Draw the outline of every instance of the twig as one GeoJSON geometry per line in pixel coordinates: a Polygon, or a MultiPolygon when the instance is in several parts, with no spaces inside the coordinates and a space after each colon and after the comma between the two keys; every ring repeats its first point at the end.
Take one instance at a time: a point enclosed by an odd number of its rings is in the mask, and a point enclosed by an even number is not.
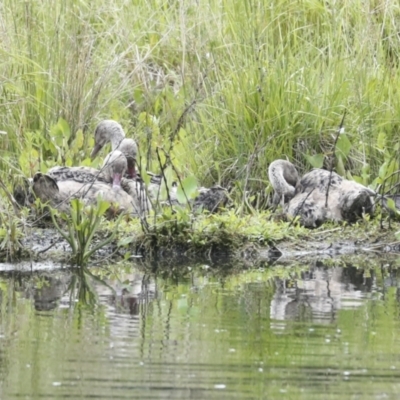
{"type": "Polygon", "coordinates": [[[345,108],[343,115],[337,134],[334,142],[332,150],[333,156],[333,161],[331,164],[328,184],[326,192],[326,196],[325,207],[329,206],[328,205],[329,190],[330,188],[333,170],[333,167],[335,163],[336,154],[335,151],[339,136],[340,136],[344,123],[345,118],[347,111],[345,108]]]}
{"type": "MultiPolygon", "coordinates": [[[[380,201],[381,199],[381,207],[383,210],[384,198],[386,197],[384,193],[385,193],[385,187],[386,183],[389,179],[394,177],[394,176],[400,172],[399,170],[397,170],[385,178],[380,188],[381,196],[380,201]]],[[[387,193],[389,193],[398,186],[400,185],[400,183],[394,184],[396,185],[391,186],[387,193]]],[[[380,228],[383,229],[383,213],[381,213],[380,220],[380,228]]],[[[389,230],[391,227],[391,214],[389,211],[389,230]]],[[[392,159],[391,159],[388,165],[390,165],[392,161],[392,159]]]]}
{"type": "Polygon", "coordinates": [[[186,200],[190,210],[192,210],[192,208],[189,200],[187,196],[186,192],[184,188],[180,177],[178,172],[176,168],[171,161],[171,166],[175,173],[179,182],[180,186],[181,187],[186,200]]]}
{"type": "Polygon", "coordinates": [[[314,187],[307,195],[306,197],[301,204],[301,206],[297,208],[296,212],[288,227],[291,227],[295,219],[298,215],[300,211],[303,207],[305,203],[308,198],[312,193],[315,189],[314,187]]]}
{"type": "Polygon", "coordinates": [[[343,227],[339,227],[335,228],[327,230],[320,232],[322,231],[315,232],[311,232],[311,234],[316,234],[321,235],[327,233],[335,232],[335,231],[343,229],[341,228],[343,227]]]}
{"type": "Polygon", "coordinates": [[[8,190],[1,178],[0,179],[0,186],[4,191],[6,195],[13,207],[14,211],[18,217],[19,215],[20,217],[20,210],[16,201],[12,195],[8,190]]]}
{"type": "MultiPolygon", "coordinates": [[[[161,171],[162,178],[165,184],[167,195],[168,202],[172,212],[174,211],[173,208],[170,193],[166,177],[164,172],[165,168],[166,170],[167,162],[170,161],[169,154],[166,154],[164,150],[164,152],[166,157],[166,161],[163,166],[162,166],[161,171]]],[[[160,166],[162,165],[160,155],[159,152],[159,148],[157,148],[156,151],[158,161],[160,166]]],[[[158,198],[159,196],[157,196],[157,200],[158,202],[158,198]]],[[[159,191],[158,190],[158,195],[159,195],[159,191]]]]}
{"type": "Polygon", "coordinates": [[[56,245],[56,244],[60,242],[62,238],[61,237],[56,240],[50,245],[44,249],[41,250],[36,253],[38,254],[44,253],[46,252],[56,245]]]}

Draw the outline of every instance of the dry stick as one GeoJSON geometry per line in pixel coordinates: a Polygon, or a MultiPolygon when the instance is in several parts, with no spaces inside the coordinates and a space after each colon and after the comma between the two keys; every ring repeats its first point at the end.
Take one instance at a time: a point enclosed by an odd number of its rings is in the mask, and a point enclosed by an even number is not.
{"type": "Polygon", "coordinates": [[[0,179],[0,186],[4,191],[6,195],[13,207],[14,211],[17,216],[20,216],[20,212],[19,207],[16,201],[12,195],[8,190],[1,178],[0,179]]]}
{"type": "Polygon", "coordinates": [[[55,240],[52,244],[45,248],[41,250],[37,251],[36,255],[37,254],[38,255],[42,253],[46,252],[56,245],[58,243],[64,238],[60,237],[59,238],[55,240]]]}
{"type": "MultiPolygon", "coordinates": [[[[165,154],[166,156],[166,161],[162,167],[162,164],[160,156],[159,149],[158,147],[156,150],[157,157],[159,164],[161,167],[161,174],[165,184],[167,193],[167,197],[171,210],[171,212],[173,212],[173,208],[171,200],[170,193],[166,177],[164,173],[164,171],[167,165],[167,161],[169,160],[169,155],[165,154]]],[[[157,200],[158,202],[158,197],[157,200]]]]}
{"type": "MultiPolygon", "coordinates": [[[[185,116],[196,103],[197,101],[195,98],[183,111],[178,120],[177,125],[173,131],[170,136],[170,145],[168,151],[163,150],[166,157],[166,161],[162,164],[159,153],[159,148],[156,149],[157,157],[161,170],[161,174],[166,185],[168,199],[172,208],[167,182],[164,172],[169,162],[171,163],[169,155],[173,148],[174,144],[174,138],[178,133],[183,124],[185,116]]],[[[156,201],[158,202],[159,194],[158,192],[156,201]]],[[[199,89],[196,89],[196,93],[197,93],[199,89]]]]}
{"type": "MultiPolygon", "coordinates": [[[[388,193],[392,191],[400,186],[400,182],[399,182],[395,184],[388,189],[387,192],[388,193]]],[[[397,174],[399,174],[400,176],[400,170],[398,170],[396,171],[391,174],[386,178],[385,178],[384,182],[385,182],[390,178],[397,174]]],[[[382,196],[385,196],[383,193],[382,196]]]]}
{"type": "MultiPolygon", "coordinates": [[[[183,125],[186,115],[192,108],[197,102],[196,98],[192,100],[192,102],[187,106],[186,106],[179,118],[176,126],[170,136],[170,147],[169,152],[172,150],[173,146],[173,141],[179,132],[179,131],[183,125]]],[[[196,95],[198,91],[198,89],[197,88],[196,91],[196,95]]]]}
{"type": "MultiPolygon", "coordinates": [[[[335,140],[332,149],[333,157],[333,161],[335,161],[335,151],[337,142],[344,124],[345,117],[347,112],[347,110],[345,109],[335,140]]],[[[329,206],[328,205],[329,190],[330,188],[333,170],[333,166],[336,162],[332,162],[330,167],[330,171],[328,184],[326,192],[326,196],[325,207],[329,206]]]]}
{"type": "MultiPolygon", "coordinates": [[[[384,179],[383,183],[381,187],[381,195],[380,193],[381,207],[383,211],[383,204],[385,196],[385,187],[386,183],[389,179],[394,177],[395,175],[400,173],[400,170],[397,170],[384,179]]],[[[400,183],[394,184],[396,185],[391,186],[387,192],[388,193],[400,185],[400,183]]],[[[383,229],[383,214],[381,211],[380,222],[380,228],[383,229]]],[[[391,228],[391,214],[389,211],[389,228],[391,228]]]]}
{"type": "MultiPolygon", "coordinates": [[[[174,144],[174,139],[175,139],[184,123],[185,117],[198,101],[198,95],[205,79],[207,77],[207,73],[206,71],[202,77],[201,81],[198,85],[195,90],[195,96],[193,100],[185,107],[180,116],[178,120],[177,124],[175,128],[172,132],[170,136],[170,146],[167,153],[166,154],[170,154],[173,148],[174,144]]],[[[166,168],[167,162],[169,158],[169,156],[168,157],[168,158],[164,164],[164,168],[162,168],[162,170],[166,168]]]]}
{"type": "MultiPolygon", "coordinates": [[[[142,194],[143,194],[143,198],[146,204],[146,211],[148,212],[151,210],[147,209],[147,203],[146,199],[149,199],[148,192],[146,186],[143,181],[139,172],[139,178],[136,178],[136,183],[137,181],[140,185],[140,202],[142,198],[142,194]]],[[[141,225],[144,232],[148,232],[149,230],[149,224],[146,218],[146,214],[145,212],[143,216],[141,212],[139,215],[141,225]]],[[[141,163],[139,164],[136,159],[135,162],[137,166],[139,171],[141,171],[141,163]]],[[[139,150],[139,160],[141,160],[140,153],[140,147],[139,150]]],[[[151,201],[151,205],[153,205],[152,203],[151,201]]]]}
{"type": "Polygon", "coordinates": [[[257,139],[256,143],[254,147],[254,150],[250,156],[249,155],[249,160],[246,166],[246,173],[243,191],[242,204],[242,210],[241,210],[243,213],[243,207],[245,203],[250,209],[247,199],[246,194],[248,183],[250,176],[251,167],[252,167],[257,154],[259,153],[258,146],[259,146],[258,142],[260,135],[259,135],[257,139]]]}
{"type": "Polygon", "coordinates": [[[295,214],[288,227],[291,227],[295,219],[298,215],[300,211],[303,207],[305,203],[308,198],[312,193],[315,189],[314,187],[307,195],[306,197],[301,204],[300,207],[298,207],[295,214]]]}
{"type": "Polygon", "coordinates": [[[171,166],[175,173],[179,182],[180,186],[181,187],[186,200],[188,205],[189,205],[189,209],[192,210],[192,207],[188,198],[185,190],[183,186],[182,181],[177,170],[171,160],[171,166]]]}
{"type": "MultiPolygon", "coordinates": [[[[383,206],[383,195],[381,198],[381,207],[380,224],[380,229],[383,229],[383,212],[382,214],[383,206]]],[[[382,186],[382,194],[383,194],[385,189],[386,179],[384,179],[382,186]]],[[[390,216],[391,213],[389,211],[389,228],[390,230],[391,222],[390,224],[391,219],[390,216]]]]}
{"type": "Polygon", "coordinates": [[[198,95],[203,85],[203,83],[207,76],[208,72],[206,71],[202,77],[201,81],[200,81],[195,90],[195,96],[194,98],[188,106],[186,106],[179,118],[178,121],[177,125],[174,130],[171,134],[170,139],[170,147],[169,152],[172,150],[173,146],[173,139],[174,141],[176,135],[178,134],[180,129],[183,125],[186,115],[192,108],[197,102],[198,95]]]}
{"type": "MultiPolygon", "coordinates": [[[[187,114],[197,102],[197,98],[196,97],[191,101],[189,105],[185,107],[178,120],[177,124],[175,128],[172,132],[170,136],[170,144],[168,153],[164,151],[165,154],[168,155],[164,164],[161,161],[159,155],[157,148],[157,155],[161,170],[163,178],[166,182],[164,171],[167,166],[168,161],[170,162],[169,155],[173,148],[174,144],[174,139],[183,125],[185,118],[187,114]]],[[[207,75],[205,72],[201,81],[197,87],[195,91],[195,96],[199,93],[203,82],[207,75]]],[[[154,215],[154,226],[156,223],[156,212],[154,215]]],[[[168,198],[170,198],[168,189],[167,187],[168,198]]],[[[158,202],[159,195],[158,193],[156,202],[158,202]]]]}

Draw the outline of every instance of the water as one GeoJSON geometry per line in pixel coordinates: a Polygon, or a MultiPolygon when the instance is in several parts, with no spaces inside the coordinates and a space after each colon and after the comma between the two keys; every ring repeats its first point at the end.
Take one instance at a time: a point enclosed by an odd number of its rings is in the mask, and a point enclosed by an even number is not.
{"type": "Polygon", "coordinates": [[[400,272],[392,266],[392,261],[372,260],[357,266],[332,262],[330,267],[319,263],[251,270],[220,273],[203,265],[170,268],[181,273],[144,274],[140,268],[129,266],[105,276],[108,285],[117,290],[115,294],[107,287],[98,282],[91,282],[97,297],[96,301],[84,287],[91,279],[77,276],[66,270],[48,272],[22,273],[5,272],[0,277],[0,395],[1,399],[256,399],[396,399],[400,390],[400,272]]]}

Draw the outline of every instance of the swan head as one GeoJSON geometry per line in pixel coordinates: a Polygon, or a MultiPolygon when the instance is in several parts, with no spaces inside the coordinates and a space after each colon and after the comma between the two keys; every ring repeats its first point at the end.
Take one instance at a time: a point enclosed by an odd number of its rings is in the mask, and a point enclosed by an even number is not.
{"type": "Polygon", "coordinates": [[[113,189],[121,188],[121,181],[124,174],[127,168],[127,160],[125,156],[120,150],[115,150],[108,154],[103,163],[103,167],[104,173],[108,176],[113,185],[113,189]]]}
{"type": "Polygon", "coordinates": [[[95,130],[95,145],[90,155],[93,160],[103,147],[109,142],[111,142],[112,148],[114,150],[118,147],[120,143],[125,137],[125,133],[121,125],[117,122],[113,120],[102,120],[97,126],[95,130]]]}
{"type": "Polygon", "coordinates": [[[59,192],[59,188],[55,180],[49,176],[45,174],[39,173],[34,174],[32,187],[34,194],[38,197],[43,201],[48,201],[53,199],[57,196],[59,192]]]}
{"type": "Polygon", "coordinates": [[[122,152],[125,156],[127,161],[127,170],[126,170],[128,177],[133,179],[136,178],[136,173],[135,166],[138,149],[138,147],[135,141],[135,140],[128,138],[124,138],[120,143],[117,149],[122,152]]]}

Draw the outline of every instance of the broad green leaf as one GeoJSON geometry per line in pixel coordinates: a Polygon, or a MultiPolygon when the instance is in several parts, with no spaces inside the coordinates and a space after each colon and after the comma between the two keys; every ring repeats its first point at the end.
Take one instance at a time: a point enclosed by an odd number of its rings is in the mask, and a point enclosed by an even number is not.
{"type": "Polygon", "coordinates": [[[57,126],[61,132],[66,142],[67,141],[68,141],[70,137],[70,129],[69,125],[65,119],[61,118],[60,117],[57,123],[57,126]]]}
{"type": "Polygon", "coordinates": [[[365,164],[362,169],[361,174],[362,180],[361,184],[362,183],[366,185],[370,182],[370,168],[369,164],[365,164]]]}
{"type": "Polygon", "coordinates": [[[91,159],[90,158],[86,158],[79,163],[83,166],[93,166],[92,163],[91,159]]]}
{"type": "Polygon", "coordinates": [[[337,142],[336,145],[335,153],[338,155],[342,155],[343,157],[347,157],[350,151],[352,146],[351,143],[348,138],[345,134],[340,134],[337,142]]]}
{"type": "Polygon", "coordinates": [[[135,101],[137,104],[141,104],[143,100],[143,91],[139,88],[138,87],[133,90],[133,97],[135,101]]]}
{"type": "Polygon", "coordinates": [[[386,134],[383,132],[379,132],[378,136],[377,137],[377,146],[378,150],[384,151],[386,147],[386,134]]]}
{"type": "Polygon", "coordinates": [[[320,168],[323,166],[324,156],[323,154],[317,154],[312,156],[310,155],[305,155],[306,160],[308,161],[313,168],[320,168]]]}
{"type": "Polygon", "coordinates": [[[386,201],[387,207],[391,210],[397,212],[397,211],[396,207],[395,202],[392,198],[388,198],[386,201]]]}
{"type": "Polygon", "coordinates": [[[147,186],[149,185],[151,178],[151,176],[147,174],[147,171],[143,168],[143,164],[142,166],[142,170],[141,168],[140,174],[142,179],[146,185],[147,186]]]}
{"type": "Polygon", "coordinates": [[[29,161],[26,153],[24,152],[22,152],[19,157],[18,159],[19,163],[19,165],[21,169],[25,175],[28,175],[30,171],[29,170],[29,161]]]}
{"type": "Polygon", "coordinates": [[[74,154],[76,154],[83,148],[84,140],[83,132],[80,128],[76,133],[76,135],[71,147],[72,150],[74,154]]]}
{"type": "Polygon", "coordinates": [[[345,169],[343,161],[343,158],[341,156],[337,156],[336,163],[336,172],[341,176],[345,176],[345,169]]]}
{"type": "Polygon", "coordinates": [[[118,247],[121,246],[125,246],[132,243],[134,240],[135,239],[131,236],[127,236],[129,237],[125,237],[119,240],[117,245],[118,247]]]}
{"type": "Polygon", "coordinates": [[[97,205],[97,214],[101,216],[102,215],[109,209],[110,205],[108,202],[101,199],[99,199],[97,205]]]}
{"type": "Polygon", "coordinates": [[[196,178],[193,176],[189,176],[182,181],[182,187],[178,187],[177,193],[177,197],[180,203],[186,203],[186,198],[191,199],[197,191],[198,185],[196,178]]]}
{"type": "Polygon", "coordinates": [[[379,177],[383,179],[384,179],[387,174],[387,162],[384,162],[379,169],[379,177]]]}

